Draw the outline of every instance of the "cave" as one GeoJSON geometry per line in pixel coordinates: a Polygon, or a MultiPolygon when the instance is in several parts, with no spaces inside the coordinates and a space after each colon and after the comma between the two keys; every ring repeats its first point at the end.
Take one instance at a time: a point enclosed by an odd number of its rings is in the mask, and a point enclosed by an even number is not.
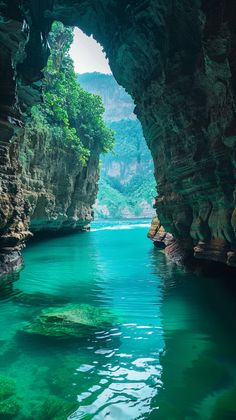
{"type": "Polygon", "coordinates": [[[236,213],[235,206],[236,125],[235,106],[236,72],[236,0],[95,0],[1,0],[0,5],[0,323],[0,418],[22,420],[67,420],[87,418],[119,420],[217,419],[236,418],[235,357],[235,322],[236,213]],[[44,70],[51,59],[49,41],[54,22],[62,23],[67,28],[78,27],[88,36],[92,35],[103,47],[116,80],[134,100],[136,115],[140,122],[153,161],[157,193],[154,205],[157,214],[148,233],[148,239],[134,222],[116,229],[109,225],[84,234],[93,218],[93,206],[98,190],[100,144],[90,138],[88,144],[92,152],[84,166],[78,164],[73,153],[61,147],[45,149],[44,131],[29,137],[27,125],[34,106],[42,104],[44,70]],[[36,239],[26,246],[33,233],[36,239]],[[24,270],[20,271],[23,264],[22,251],[25,259],[24,270]]]}
{"type": "Polygon", "coordinates": [[[146,140],[154,161],[156,182],[159,195],[156,204],[157,213],[162,226],[176,238],[176,247],[188,255],[193,255],[197,258],[235,266],[235,119],[234,106],[235,84],[235,62],[234,58],[235,36],[234,26],[236,10],[233,0],[228,2],[195,1],[190,4],[185,1],[133,1],[129,2],[101,1],[94,2],[86,1],[48,1],[41,2],[23,1],[1,2],[2,19],[1,24],[1,158],[4,175],[2,182],[1,213],[1,255],[5,255],[5,249],[16,248],[23,241],[27,231],[24,203],[17,177],[17,134],[24,123],[24,112],[40,99],[40,87],[43,69],[49,54],[47,38],[53,20],[62,21],[65,25],[78,26],[88,35],[92,34],[104,48],[115,78],[133,98],[135,103],[135,112],[141,122],[146,140]]]}

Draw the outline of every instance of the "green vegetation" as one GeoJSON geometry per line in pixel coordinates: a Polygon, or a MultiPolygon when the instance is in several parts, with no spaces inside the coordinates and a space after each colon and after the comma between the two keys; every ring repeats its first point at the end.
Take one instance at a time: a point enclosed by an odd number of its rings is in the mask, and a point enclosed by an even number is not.
{"type": "Polygon", "coordinates": [[[103,157],[102,162],[102,169],[98,199],[99,204],[96,209],[98,217],[123,217],[144,216],[152,211],[151,209],[153,198],[156,194],[155,185],[155,181],[153,175],[153,166],[150,154],[143,137],[141,125],[138,120],[127,120],[115,121],[108,124],[114,130],[116,141],[114,152],[103,157]],[[109,210],[109,214],[104,214],[104,208],[109,210]]]}
{"type": "Polygon", "coordinates": [[[85,165],[89,157],[91,146],[95,143],[98,145],[101,152],[106,152],[112,149],[114,141],[114,136],[112,130],[107,127],[102,117],[104,112],[104,108],[100,97],[87,92],[81,88],[77,81],[77,77],[74,71],[73,63],[69,55],[69,49],[73,39],[73,30],[65,27],[62,23],[56,22],[53,26],[49,41],[51,49],[51,55],[44,73],[43,96],[43,103],[32,108],[32,118],[28,125],[28,129],[41,133],[50,139],[57,141],[58,146],[65,146],[74,150],[77,155],[80,162],[85,165]]]}
{"type": "Polygon", "coordinates": [[[133,113],[134,104],[131,98],[128,94],[122,87],[118,85],[113,76],[94,72],[80,75],[78,75],[78,80],[82,87],[90,92],[101,96],[105,107],[105,112],[104,116],[110,128],[114,130],[116,141],[114,151],[115,152],[102,156],[101,175],[99,185],[98,201],[95,207],[95,215],[98,217],[120,218],[135,217],[151,217],[154,213],[152,207],[153,197],[156,196],[155,182],[153,174],[154,170],[151,155],[145,142],[142,131],[141,125],[133,113]]]}
{"type": "Polygon", "coordinates": [[[135,119],[133,112],[134,105],[129,95],[122,86],[118,85],[118,84],[112,75],[104,74],[96,72],[92,73],[87,73],[78,75],[77,78],[78,81],[85,90],[97,95],[101,97],[105,107],[104,117],[106,121],[118,121],[124,119],[135,119]]]}

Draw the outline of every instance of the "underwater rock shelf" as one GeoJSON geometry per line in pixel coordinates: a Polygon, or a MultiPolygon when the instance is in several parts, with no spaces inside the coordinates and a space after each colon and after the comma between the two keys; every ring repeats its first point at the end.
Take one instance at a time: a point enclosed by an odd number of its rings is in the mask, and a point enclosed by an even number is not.
{"type": "Polygon", "coordinates": [[[27,326],[23,327],[22,331],[27,333],[53,337],[67,338],[72,337],[83,337],[87,334],[91,334],[91,332],[96,330],[96,328],[102,328],[111,326],[115,318],[103,308],[101,308],[86,304],[76,305],[70,304],[63,307],[57,307],[45,309],[27,326]]]}

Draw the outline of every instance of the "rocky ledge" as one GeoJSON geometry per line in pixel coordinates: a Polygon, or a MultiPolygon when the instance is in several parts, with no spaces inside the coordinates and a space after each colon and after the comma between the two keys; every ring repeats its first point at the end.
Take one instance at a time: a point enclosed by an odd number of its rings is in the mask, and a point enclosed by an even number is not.
{"type": "Polygon", "coordinates": [[[204,258],[197,258],[192,252],[187,240],[183,243],[171,234],[165,231],[164,227],[162,226],[158,217],[154,217],[149,230],[147,236],[153,243],[155,247],[165,253],[169,260],[191,272],[202,275],[208,276],[223,277],[227,276],[231,277],[234,276],[235,272],[234,264],[225,264],[224,255],[225,250],[222,243],[218,244],[218,256],[214,259],[210,256],[204,254],[204,258]]]}

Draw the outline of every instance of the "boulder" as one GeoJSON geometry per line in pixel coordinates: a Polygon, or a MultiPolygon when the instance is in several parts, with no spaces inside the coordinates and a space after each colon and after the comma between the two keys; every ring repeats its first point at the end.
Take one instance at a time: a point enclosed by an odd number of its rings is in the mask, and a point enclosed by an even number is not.
{"type": "Polygon", "coordinates": [[[98,328],[112,325],[114,321],[114,318],[106,309],[87,304],[69,304],[61,307],[48,308],[44,310],[30,323],[23,327],[23,331],[32,334],[36,334],[45,336],[66,338],[73,337],[81,337],[85,336],[98,328]]]}

